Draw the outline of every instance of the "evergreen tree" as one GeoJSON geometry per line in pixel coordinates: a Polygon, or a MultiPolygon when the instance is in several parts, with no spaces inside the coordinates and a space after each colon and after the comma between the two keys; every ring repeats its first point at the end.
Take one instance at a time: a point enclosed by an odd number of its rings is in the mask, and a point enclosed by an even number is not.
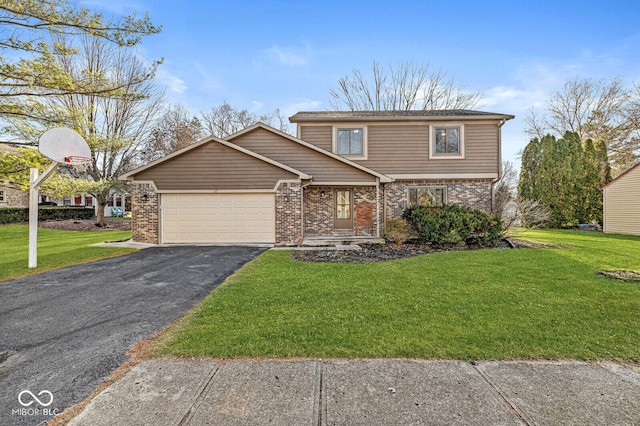
{"type": "Polygon", "coordinates": [[[566,132],[562,138],[558,139],[550,135],[544,136],[541,140],[533,139],[524,150],[518,190],[520,200],[537,201],[550,210],[551,214],[549,224],[554,227],[571,227],[583,223],[602,222],[602,185],[611,180],[611,173],[606,151],[606,144],[600,141],[594,142],[589,139],[582,142],[576,132],[566,132]]]}

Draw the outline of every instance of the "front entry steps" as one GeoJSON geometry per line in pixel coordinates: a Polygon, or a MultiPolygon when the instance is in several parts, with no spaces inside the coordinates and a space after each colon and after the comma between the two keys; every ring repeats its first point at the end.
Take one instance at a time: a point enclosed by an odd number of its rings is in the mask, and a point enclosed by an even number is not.
{"type": "Polygon", "coordinates": [[[335,246],[344,249],[344,247],[361,244],[384,244],[385,240],[382,238],[367,236],[354,236],[350,237],[307,237],[303,238],[301,246],[306,247],[318,247],[335,246]]]}

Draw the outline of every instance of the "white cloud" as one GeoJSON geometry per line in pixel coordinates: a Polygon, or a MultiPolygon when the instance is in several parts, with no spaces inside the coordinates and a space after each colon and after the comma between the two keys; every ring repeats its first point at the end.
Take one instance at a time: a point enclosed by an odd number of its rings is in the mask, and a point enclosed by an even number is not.
{"type": "Polygon", "coordinates": [[[285,117],[290,117],[296,113],[302,111],[315,111],[320,110],[323,103],[322,101],[303,98],[298,98],[292,102],[287,104],[283,107],[279,108],[285,117]]]}
{"type": "Polygon", "coordinates": [[[208,68],[198,63],[193,65],[194,69],[198,72],[199,76],[198,81],[201,89],[208,92],[212,92],[217,90],[224,86],[223,84],[209,73],[208,68]]]}
{"type": "Polygon", "coordinates": [[[173,93],[178,94],[182,94],[186,91],[188,87],[184,80],[175,75],[170,73],[164,68],[159,68],[156,75],[157,80],[162,84],[167,86],[168,90],[173,93]]]}
{"type": "Polygon", "coordinates": [[[275,44],[268,48],[261,51],[257,57],[252,60],[255,66],[259,67],[266,64],[290,67],[299,67],[308,65],[311,61],[312,54],[311,49],[308,43],[306,43],[301,47],[285,47],[275,44]]]}
{"type": "Polygon", "coordinates": [[[281,64],[287,66],[301,66],[309,64],[308,49],[307,45],[304,49],[290,48],[285,48],[281,47],[276,44],[265,51],[268,57],[276,60],[281,64]]]}
{"type": "Polygon", "coordinates": [[[548,95],[548,93],[537,88],[517,88],[513,86],[497,86],[485,91],[482,103],[482,108],[491,110],[495,109],[499,109],[503,111],[526,111],[530,106],[538,107],[543,106],[548,95]]]}

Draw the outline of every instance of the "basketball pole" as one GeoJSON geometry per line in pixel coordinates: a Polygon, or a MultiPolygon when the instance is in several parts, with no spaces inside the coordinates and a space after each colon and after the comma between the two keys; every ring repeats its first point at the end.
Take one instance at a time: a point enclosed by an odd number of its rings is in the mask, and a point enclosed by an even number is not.
{"type": "Polygon", "coordinates": [[[59,163],[54,161],[43,171],[43,173],[40,177],[38,168],[30,168],[30,181],[29,204],[29,244],[28,267],[33,268],[37,267],[37,242],[38,220],[38,208],[39,188],[44,181],[58,168],[59,163]]]}

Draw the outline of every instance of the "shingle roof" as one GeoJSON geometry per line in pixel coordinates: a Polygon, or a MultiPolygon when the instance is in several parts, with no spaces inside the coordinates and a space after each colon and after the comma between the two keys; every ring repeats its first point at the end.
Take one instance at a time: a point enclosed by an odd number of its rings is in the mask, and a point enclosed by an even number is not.
{"type": "Polygon", "coordinates": [[[403,121],[433,119],[443,119],[447,120],[456,119],[500,119],[509,120],[515,116],[504,114],[474,110],[458,109],[452,110],[417,110],[395,111],[305,111],[297,113],[290,118],[290,122],[323,121],[399,121],[403,121]]]}

